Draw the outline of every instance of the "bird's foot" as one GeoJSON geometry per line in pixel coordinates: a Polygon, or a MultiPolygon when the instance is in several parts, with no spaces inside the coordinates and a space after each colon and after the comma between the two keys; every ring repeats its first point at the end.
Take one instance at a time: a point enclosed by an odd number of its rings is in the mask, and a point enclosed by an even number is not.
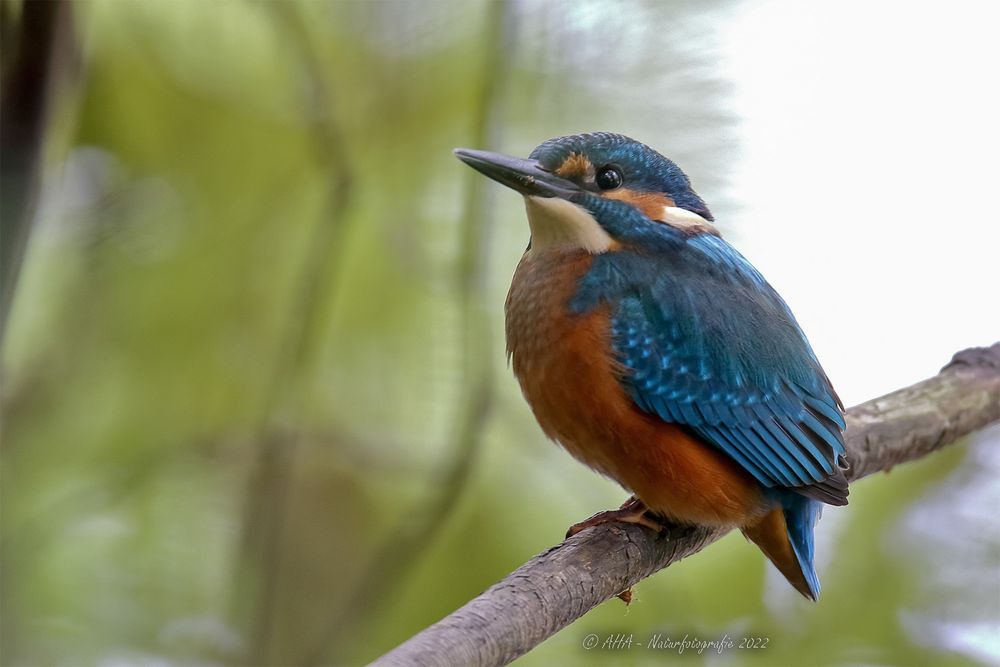
{"type": "Polygon", "coordinates": [[[664,528],[664,524],[648,512],[648,508],[637,498],[633,496],[623,503],[619,509],[600,512],[582,522],[572,525],[566,533],[566,539],[586,529],[602,524],[611,522],[630,523],[641,525],[660,533],[664,528]]]}

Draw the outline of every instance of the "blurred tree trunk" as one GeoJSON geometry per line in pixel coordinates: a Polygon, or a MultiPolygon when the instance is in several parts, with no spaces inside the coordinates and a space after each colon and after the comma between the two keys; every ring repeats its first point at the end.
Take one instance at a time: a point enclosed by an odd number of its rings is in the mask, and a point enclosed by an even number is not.
{"type": "Polygon", "coordinates": [[[4,335],[33,218],[43,163],[46,131],[51,113],[51,102],[62,67],[73,50],[72,7],[64,0],[53,0],[44,2],[25,2],[19,7],[9,1],[0,3],[0,31],[2,62],[0,69],[0,186],[0,293],[0,342],[4,335]]]}
{"type": "MultiPolygon", "coordinates": [[[[254,447],[255,459],[246,494],[237,561],[232,614],[247,640],[245,661],[252,664],[293,663],[307,637],[316,632],[287,609],[318,598],[317,586],[327,595],[335,594],[344,583],[327,575],[329,562],[343,546],[336,533],[345,526],[333,523],[330,540],[315,540],[315,527],[308,518],[328,514],[328,508],[345,505],[341,492],[349,497],[355,491],[335,470],[331,470],[323,447],[312,446],[299,427],[302,396],[298,392],[320,334],[325,333],[320,311],[333,288],[327,267],[338,264],[349,222],[354,180],[344,141],[337,127],[335,101],[301,7],[289,2],[268,3],[276,29],[291,43],[305,83],[300,110],[314,141],[314,158],[320,170],[330,178],[324,213],[315,221],[308,250],[301,262],[295,292],[290,295],[286,329],[280,341],[254,447]]],[[[351,521],[353,517],[333,516],[330,521],[351,521]]]]}
{"type": "MultiPolygon", "coordinates": [[[[408,510],[373,555],[363,576],[354,583],[352,592],[334,615],[332,627],[323,634],[315,649],[305,654],[306,662],[344,662],[358,632],[375,618],[434,541],[465,489],[482,445],[486,423],[494,400],[494,371],[489,355],[492,348],[491,321],[485,309],[491,233],[494,223],[493,205],[487,180],[473,177],[465,189],[461,225],[461,240],[455,285],[460,297],[462,342],[461,348],[462,398],[457,407],[445,463],[441,467],[437,488],[426,499],[408,510]]],[[[484,16],[482,70],[471,115],[474,123],[471,146],[494,147],[499,144],[502,92],[509,75],[509,54],[516,44],[517,16],[515,0],[498,0],[488,4],[484,16]]]]}
{"type": "MultiPolygon", "coordinates": [[[[9,316],[34,213],[40,179],[45,136],[56,79],[66,56],[73,52],[72,19],[71,7],[63,0],[47,2],[25,2],[19,6],[12,2],[0,0],[0,344],[4,340],[9,316]]],[[[0,598],[0,643],[5,655],[15,655],[19,635],[16,616],[12,608],[16,599],[17,574],[10,571],[10,544],[5,541],[0,544],[0,578],[3,582],[3,594],[0,598]]],[[[4,484],[9,473],[5,466],[0,472],[4,484]]]]}

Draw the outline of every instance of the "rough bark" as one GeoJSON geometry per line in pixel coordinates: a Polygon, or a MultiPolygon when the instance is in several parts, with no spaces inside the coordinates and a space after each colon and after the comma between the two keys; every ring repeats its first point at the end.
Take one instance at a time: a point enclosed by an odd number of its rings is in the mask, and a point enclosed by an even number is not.
{"type": "MultiPolygon", "coordinates": [[[[636,525],[606,524],[583,532],[537,556],[473,600],[375,661],[373,665],[503,665],[522,655],[599,604],[680,559],[697,552],[725,535],[727,530],[674,526],[660,535],[636,525]]],[[[975,348],[958,353],[937,376],[849,409],[845,436],[851,468],[847,477],[852,481],[926,455],[1000,419],[1000,342],[988,348],[975,348]]]]}

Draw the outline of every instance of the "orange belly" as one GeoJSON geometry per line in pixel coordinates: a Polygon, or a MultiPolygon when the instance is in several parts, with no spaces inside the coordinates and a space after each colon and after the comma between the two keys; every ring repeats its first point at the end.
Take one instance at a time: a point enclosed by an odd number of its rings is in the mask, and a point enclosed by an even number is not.
{"type": "Polygon", "coordinates": [[[652,511],[680,521],[707,525],[746,526],[769,510],[758,483],[723,452],[700,441],[684,428],[640,411],[625,392],[619,380],[624,371],[612,357],[609,308],[601,307],[583,315],[570,314],[566,306],[592,259],[586,252],[551,250],[541,253],[529,250],[517,268],[507,302],[507,342],[515,374],[543,431],[583,463],[613,479],[642,500],[652,511]]]}

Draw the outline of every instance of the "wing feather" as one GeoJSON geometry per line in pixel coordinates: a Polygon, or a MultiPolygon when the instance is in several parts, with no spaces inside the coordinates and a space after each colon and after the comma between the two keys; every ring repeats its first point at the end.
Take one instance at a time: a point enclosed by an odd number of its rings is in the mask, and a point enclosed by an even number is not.
{"type": "Polygon", "coordinates": [[[631,265],[615,271],[614,276],[636,276],[633,282],[619,282],[612,304],[613,351],[625,370],[621,381],[638,407],[666,421],[689,427],[702,438],[723,451],[767,487],[786,487],[829,504],[846,504],[847,482],[839,463],[843,460],[844,409],[787,306],[747,261],[721,239],[713,237],[690,249],[665,272],[650,258],[630,258],[631,265]]]}

